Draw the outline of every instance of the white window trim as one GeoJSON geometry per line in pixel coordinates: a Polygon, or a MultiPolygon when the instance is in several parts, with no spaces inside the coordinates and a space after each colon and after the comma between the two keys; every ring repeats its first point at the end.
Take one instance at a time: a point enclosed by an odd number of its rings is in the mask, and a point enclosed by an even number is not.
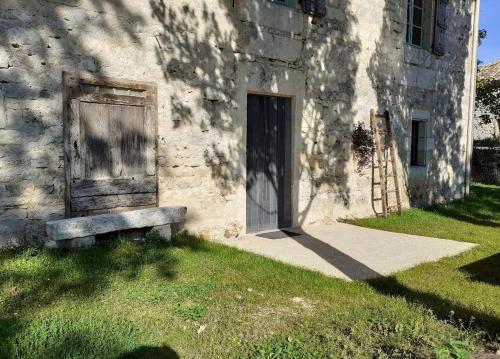
{"type": "Polygon", "coordinates": [[[409,146],[406,148],[409,148],[408,155],[409,172],[411,177],[416,179],[423,178],[427,176],[427,170],[429,165],[430,152],[433,148],[433,141],[430,123],[431,112],[426,110],[420,110],[416,109],[411,112],[410,121],[410,129],[408,137],[408,142],[409,146]],[[412,130],[411,132],[412,125],[412,121],[421,121],[426,123],[426,130],[425,153],[425,166],[411,166],[411,148],[412,130]]]}
{"type": "MultiPolygon", "coordinates": [[[[424,164],[420,165],[412,165],[410,159],[410,166],[413,168],[426,168],[428,164],[428,139],[429,141],[428,132],[428,124],[429,124],[427,120],[426,119],[416,118],[412,118],[412,129],[413,127],[413,122],[421,122],[425,124],[425,135],[423,144],[424,148],[423,147],[424,159],[424,164]]],[[[410,143],[414,142],[413,141],[413,130],[410,136],[410,143]]],[[[410,147],[410,157],[411,155],[411,151],[412,149],[410,147]]],[[[418,139],[417,141],[417,147],[418,145],[418,139]]]]}

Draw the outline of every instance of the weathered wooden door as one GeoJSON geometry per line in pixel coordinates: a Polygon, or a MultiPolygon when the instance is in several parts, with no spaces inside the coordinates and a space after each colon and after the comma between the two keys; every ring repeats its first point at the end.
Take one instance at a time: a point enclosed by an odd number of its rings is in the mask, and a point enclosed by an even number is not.
{"type": "Polygon", "coordinates": [[[65,114],[64,133],[65,143],[66,199],[66,212],[68,216],[79,216],[93,214],[114,212],[141,207],[157,206],[156,136],[157,126],[156,89],[153,85],[97,78],[80,75],[64,74],[65,114]]]}
{"type": "Polygon", "coordinates": [[[247,124],[247,194],[246,207],[247,233],[255,232],[270,229],[290,227],[292,223],[291,192],[292,177],[291,168],[292,161],[291,148],[291,98],[271,96],[248,95],[247,124]]]}

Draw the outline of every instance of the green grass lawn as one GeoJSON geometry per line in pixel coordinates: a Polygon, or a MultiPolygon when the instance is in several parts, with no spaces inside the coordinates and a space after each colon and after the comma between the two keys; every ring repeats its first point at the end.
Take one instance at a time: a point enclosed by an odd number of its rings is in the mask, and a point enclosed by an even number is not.
{"type": "Polygon", "coordinates": [[[0,253],[0,358],[247,358],[395,358],[464,357],[486,345],[495,345],[495,337],[500,331],[500,187],[475,186],[469,200],[422,210],[407,210],[402,217],[357,220],[355,224],[377,228],[478,243],[479,247],[456,257],[422,265],[389,278],[349,283],[209,242],[186,236],[175,237],[173,246],[159,240],[146,243],[113,242],[85,251],[69,253],[29,250],[0,253]]]}

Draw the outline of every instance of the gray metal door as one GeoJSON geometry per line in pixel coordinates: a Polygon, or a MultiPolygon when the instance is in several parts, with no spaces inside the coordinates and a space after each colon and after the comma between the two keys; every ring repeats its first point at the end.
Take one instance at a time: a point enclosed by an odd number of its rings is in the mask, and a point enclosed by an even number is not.
{"type": "Polygon", "coordinates": [[[291,99],[282,97],[253,95],[248,95],[247,124],[247,199],[246,204],[247,232],[256,232],[271,229],[290,227],[292,223],[291,198],[291,99]]]}

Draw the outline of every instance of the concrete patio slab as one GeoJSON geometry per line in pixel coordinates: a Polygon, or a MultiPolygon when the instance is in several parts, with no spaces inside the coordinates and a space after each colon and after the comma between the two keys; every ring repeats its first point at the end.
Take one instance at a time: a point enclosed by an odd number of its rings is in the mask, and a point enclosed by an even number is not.
{"type": "Polygon", "coordinates": [[[330,276],[341,278],[347,280],[362,280],[391,274],[427,262],[435,261],[444,257],[454,256],[475,246],[476,244],[376,230],[340,223],[336,223],[332,225],[318,225],[244,236],[241,239],[223,242],[224,244],[261,255],[290,264],[318,271],[330,276]]]}

